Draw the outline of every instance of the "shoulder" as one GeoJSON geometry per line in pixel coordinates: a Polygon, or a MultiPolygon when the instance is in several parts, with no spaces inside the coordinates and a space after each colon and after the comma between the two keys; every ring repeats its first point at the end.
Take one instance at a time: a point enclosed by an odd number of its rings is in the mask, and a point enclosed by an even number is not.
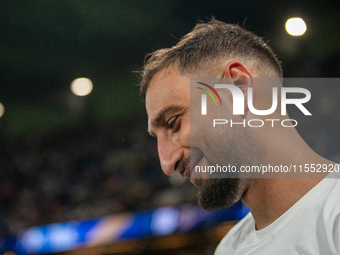
{"type": "Polygon", "coordinates": [[[325,178],[327,179],[323,180],[327,185],[331,187],[330,191],[325,197],[325,202],[323,208],[322,214],[326,216],[326,217],[330,219],[334,219],[339,216],[340,210],[340,180],[338,177],[337,179],[331,178],[325,178]]]}
{"type": "Polygon", "coordinates": [[[254,224],[255,224],[252,214],[250,212],[241,220],[226,234],[217,247],[215,251],[215,255],[229,254],[233,254],[232,252],[238,247],[243,240],[246,240],[246,238],[251,232],[254,228],[254,224]]]}
{"type": "Polygon", "coordinates": [[[324,181],[328,183],[332,187],[329,193],[325,198],[325,202],[320,215],[317,222],[317,230],[318,240],[324,244],[322,245],[328,246],[331,250],[336,251],[340,254],[340,179],[326,178],[324,181]]]}

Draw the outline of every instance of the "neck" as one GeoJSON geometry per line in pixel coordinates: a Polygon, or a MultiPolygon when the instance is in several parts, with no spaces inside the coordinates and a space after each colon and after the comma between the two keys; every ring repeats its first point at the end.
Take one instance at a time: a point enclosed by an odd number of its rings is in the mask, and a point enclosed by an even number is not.
{"type": "Polygon", "coordinates": [[[255,226],[257,230],[263,229],[272,223],[282,215],[298,201],[316,185],[323,179],[285,179],[282,178],[278,179],[255,179],[248,190],[242,198],[242,200],[249,208],[255,220],[255,226]]]}
{"type": "MultiPolygon", "coordinates": [[[[245,192],[242,197],[242,201],[248,206],[255,220],[255,225],[257,230],[263,229],[272,223],[282,215],[323,179],[328,173],[322,173],[322,175],[314,176],[318,178],[294,178],[293,174],[290,178],[254,178],[249,181],[245,192]]],[[[309,147],[298,134],[291,133],[287,136],[284,132],[274,138],[268,139],[267,135],[266,143],[268,150],[266,153],[267,156],[263,158],[263,164],[269,164],[273,166],[278,166],[283,165],[287,166],[294,165],[298,166],[308,164],[336,164],[318,155],[313,151],[309,147]]]]}

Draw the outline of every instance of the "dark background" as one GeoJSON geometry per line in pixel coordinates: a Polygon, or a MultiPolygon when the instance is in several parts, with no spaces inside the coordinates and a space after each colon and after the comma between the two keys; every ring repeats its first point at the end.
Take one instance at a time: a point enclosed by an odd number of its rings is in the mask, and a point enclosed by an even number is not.
{"type": "Polygon", "coordinates": [[[339,73],[339,40],[340,36],[339,19],[339,1],[199,1],[195,0],[183,1],[156,1],[152,0],[140,1],[92,1],[88,0],[76,1],[17,1],[1,1],[0,6],[0,101],[5,105],[6,113],[0,121],[1,139],[9,140],[48,133],[63,128],[76,125],[83,121],[116,121],[120,118],[142,110],[143,105],[138,98],[138,88],[133,86],[139,82],[138,75],[132,73],[141,69],[145,54],[162,47],[169,47],[176,43],[183,35],[190,31],[198,20],[205,20],[213,15],[218,19],[231,23],[238,23],[266,39],[282,61],[285,77],[337,77],[339,73]],[[85,76],[94,82],[94,91],[89,97],[80,99],[71,96],[69,86],[73,79],[85,76]],[[284,26],[287,19],[294,16],[302,17],[307,24],[307,31],[303,37],[292,37],[286,33],[284,26]]]}
{"type": "MultiPolygon", "coordinates": [[[[195,202],[195,189],[175,177],[169,179],[161,171],[157,157],[156,142],[146,134],[147,120],[143,103],[139,98],[139,75],[135,72],[142,69],[144,56],[153,50],[174,45],[181,37],[190,31],[199,20],[205,20],[213,16],[228,23],[236,23],[265,38],[281,60],[285,77],[339,77],[340,51],[339,1],[244,1],[190,0],[186,1],[126,0],[97,1],[91,0],[54,1],[50,0],[0,1],[0,101],[5,107],[5,113],[0,121],[0,235],[14,234],[26,227],[60,221],[87,218],[128,211],[132,211],[185,202],[195,202]],[[85,97],[76,97],[70,91],[71,81],[79,77],[89,77],[94,85],[92,93],[85,97]],[[286,33],[284,26],[287,19],[296,16],[304,19],[307,25],[307,32],[302,37],[292,37],[286,33]]],[[[317,142],[320,146],[318,150],[332,156],[336,153],[328,150],[329,144],[336,145],[340,138],[329,135],[327,130],[318,133],[317,142]]],[[[337,111],[333,108],[329,115],[338,120],[337,111]]],[[[330,126],[328,131],[337,132],[336,126],[330,126]]]]}

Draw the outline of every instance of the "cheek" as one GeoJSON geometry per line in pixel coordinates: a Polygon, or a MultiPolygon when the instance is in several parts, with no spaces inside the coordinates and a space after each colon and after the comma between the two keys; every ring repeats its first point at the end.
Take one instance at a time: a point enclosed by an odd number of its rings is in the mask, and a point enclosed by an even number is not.
{"type": "Polygon", "coordinates": [[[212,127],[204,126],[207,128],[202,128],[198,130],[192,137],[191,142],[191,146],[196,147],[202,151],[209,162],[215,164],[217,163],[221,165],[226,163],[230,161],[233,156],[235,150],[237,150],[236,146],[238,142],[237,139],[237,135],[233,129],[226,125],[221,125],[221,127],[212,127]]]}
{"type": "Polygon", "coordinates": [[[191,140],[190,123],[190,119],[182,119],[180,135],[181,142],[184,147],[190,147],[191,145],[191,140]]]}
{"type": "Polygon", "coordinates": [[[207,115],[205,116],[200,116],[197,118],[191,120],[190,127],[190,131],[191,147],[196,147],[202,150],[203,152],[203,148],[210,147],[210,148],[220,141],[222,135],[225,135],[221,133],[221,132],[225,131],[225,127],[221,127],[217,125],[214,127],[213,125],[215,116],[207,115]]]}
{"type": "Polygon", "coordinates": [[[229,123],[231,119],[239,121],[239,117],[233,117],[229,109],[232,109],[230,104],[225,104],[222,106],[218,106],[212,105],[209,109],[207,115],[201,115],[201,112],[191,115],[190,128],[190,147],[202,150],[208,161],[217,163],[218,162],[224,162],[226,157],[228,156],[233,149],[234,145],[235,135],[233,128],[231,128],[229,123]],[[229,122],[225,124],[216,124],[214,128],[214,119],[223,119],[229,122]]]}

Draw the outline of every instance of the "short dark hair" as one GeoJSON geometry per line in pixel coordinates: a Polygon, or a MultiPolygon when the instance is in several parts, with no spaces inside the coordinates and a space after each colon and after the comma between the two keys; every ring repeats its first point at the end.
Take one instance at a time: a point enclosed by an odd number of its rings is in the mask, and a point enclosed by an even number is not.
{"type": "Polygon", "coordinates": [[[147,55],[143,71],[141,72],[142,76],[140,95],[144,100],[150,82],[154,75],[160,71],[177,63],[181,73],[194,73],[201,69],[207,63],[217,59],[230,60],[237,58],[241,58],[247,60],[254,60],[262,63],[262,67],[268,68],[275,73],[278,77],[282,77],[282,69],[279,61],[271,48],[266,44],[262,38],[251,32],[247,31],[236,25],[227,24],[213,18],[205,23],[198,23],[192,31],[184,36],[176,45],[170,48],[166,48],[155,51],[147,55]]]}

